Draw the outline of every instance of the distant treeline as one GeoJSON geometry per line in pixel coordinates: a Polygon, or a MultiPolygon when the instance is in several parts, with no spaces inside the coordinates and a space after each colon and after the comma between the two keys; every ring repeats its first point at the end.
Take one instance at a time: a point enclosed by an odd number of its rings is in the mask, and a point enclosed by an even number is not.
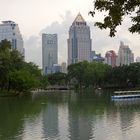
{"type": "Polygon", "coordinates": [[[98,62],[89,62],[86,61],[74,64],[68,66],[68,75],[69,83],[74,84],[77,88],[92,87],[96,88],[100,87],[105,88],[118,88],[116,87],[123,88],[132,88],[139,87],[140,83],[140,63],[133,63],[128,66],[129,65],[125,65],[117,67],[112,67],[106,64],[98,62]]]}
{"type": "Polygon", "coordinates": [[[133,63],[128,66],[129,65],[125,65],[117,67],[112,67],[106,64],[99,62],[90,62],[85,61],[69,65],[68,68],[68,73],[66,74],[62,73],[58,73],[52,74],[47,75],[49,85],[62,85],[70,87],[73,87],[78,89],[83,88],[127,88],[139,88],[140,84],[140,63],[133,63]]]}

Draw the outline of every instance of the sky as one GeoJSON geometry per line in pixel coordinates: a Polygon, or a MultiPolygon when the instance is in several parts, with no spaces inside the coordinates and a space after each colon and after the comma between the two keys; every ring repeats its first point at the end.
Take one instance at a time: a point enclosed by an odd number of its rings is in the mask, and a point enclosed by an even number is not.
{"type": "Polygon", "coordinates": [[[42,33],[58,33],[58,55],[59,65],[63,62],[67,62],[67,44],[68,34],[69,28],[77,15],[80,12],[85,20],[86,20],[88,25],[90,26],[91,32],[92,46],[92,50],[94,50],[98,53],[101,53],[103,57],[106,51],[110,50],[114,50],[118,52],[120,41],[124,41],[124,44],[129,45],[135,56],[135,58],[140,56],[140,35],[136,34],[132,34],[128,32],[128,28],[131,24],[130,20],[126,17],[122,25],[117,28],[118,31],[115,37],[111,38],[109,36],[109,30],[101,30],[94,26],[95,21],[101,21],[104,15],[103,13],[96,13],[96,16],[94,18],[88,15],[88,11],[93,10],[94,5],[93,4],[93,0],[0,0],[0,21],[9,20],[15,21],[19,25],[20,31],[23,37],[24,42],[25,54],[25,60],[29,62],[31,61],[38,65],[42,68],[42,48],[41,37],[42,33]]]}

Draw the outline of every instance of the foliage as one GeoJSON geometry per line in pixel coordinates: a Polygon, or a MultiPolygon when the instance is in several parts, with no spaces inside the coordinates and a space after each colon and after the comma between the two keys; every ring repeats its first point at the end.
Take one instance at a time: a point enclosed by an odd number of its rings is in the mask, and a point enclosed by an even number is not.
{"type": "Polygon", "coordinates": [[[11,87],[11,88],[17,91],[22,91],[20,92],[25,91],[27,91],[33,88],[33,87],[37,87],[38,83],[38,81],[32,76],[31,76],[30,72],[23,70],[17,70],[19,71],[15,71],[10,75],[11,87]]]}
{"type": "Polygon", "coordinates": [[[76,84],[79,88],[84,87],[89,87],[91,84],[93,87],[97,87],[102,85],[105,77],[105,72],[106,74],[107,69],[109,66],[105,64],[96,62],[92,62],[90,63],[86,61],[82,62],[81,62],[74,64],[70,65],[68,68],[68,75],[70,79],[71,83],[72,83],[76,84]]]}
{"type": "Polygon", "coordinates": [[[41,85],[41,88],[45,89],[48,85],[49,84],[48,77],[45,75],[43,75],[41,79],[40,85],[41,83],[40,87],[41,85]]]}
{"type": "Polygon", "coordinates": [[[40,86],[41,79],[42,77],[40,69],[34,64],[30,62],[30,63],[25,62],[23,57],[17,50],[13,49],[11,49],[11,44],[9,41],[5,40],[4,40],[0,42],[0,86],[1,90],[5,90],[9,91],[11,90],[17,92],[21,92],[37,88],[40,86]]]}
{"type": "Polygon", "coordinates": [[[94,16],[96,10],[100,12],[106,11],[107,15],[105,15],[103,23],[101,22],[97,22],[96,21],[95,26],[97,26],[101,29],[105,29],[109,28],[110,30],[110,35],[111,37],[115,36],[116,31],[116,27],[120,25],[121,25],[123,20],[126,15],[130,15],[131,20],[132,24],[132,25],[129,29],[130,32],[135,33],[135,32],[140,33],[140,0],[95,0],[94,3],[94,11],[90,11],[89,13],[93,16],[94,16]]]}
{"type": "Polygon", "coordinates": [[[66,74],[64,73],[59,72],[57,73],[47,75],[49,84],[52,85],[65,85],[66,83],[66,74]]]}
{"type": "Polygon", "coordinates": [[[68,72],[69,82],[75,86],[79,88],[83,88],[91,86],[95,88],[102,87],[131,87],[129,88],[135,87],[140,85],[140,63],[134,63],[129,65],[125,65],[118,67],[112,67],[106,64],[101,63],[97,62],[90,62],[83,61],[85,62],[81,62],[68,66],[68,72]]]}

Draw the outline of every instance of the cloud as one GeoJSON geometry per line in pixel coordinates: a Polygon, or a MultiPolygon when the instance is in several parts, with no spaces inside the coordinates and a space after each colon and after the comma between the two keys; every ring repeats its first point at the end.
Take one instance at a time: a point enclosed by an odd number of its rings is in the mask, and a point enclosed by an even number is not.
{"type": "Polygon", "coordinates": [[[40,68],[42,64],[42,54],[41,41],[41,37],[39,36],[32,36],[28,38],[29,39],[24,38],[25,54],[25,60],[28,62],[33,62],[39,66],[40,68]]]}
{"type": "Polygon", "coordinates": [[[60,16],[62,20],[62,22],[60,23],[56,21],[57,22],[53,22],[50,26],[48,26],[45,28],[41,30],[40,34],[45,33],[49,33],[47,34],[52,33],[52,34],[57,33],[58,35],[58,57],[59,63],[66,62],[67,62],[67,44],[68,34],[69,28],[72,23],[74,19],[74,16],[70,13],[72,12],[67,11],[65,15],[66,16],[60,15],[60,16]]]}
{"type": "Polygon", "coordinates": [[[109,30],[101,30],[97,27],[95,27],[93,22],[89,22],[88,24],[89,24],[91,30],[91,34],[93,46],[93,50],[95,50],[99,53],[103,53],[101,54],[104,55],[106,51],[111,50],[115,50],[117,54],[119,48],[120,42],[121,41],[125,42],[123,43],[127,45],[128,45],[135,55],[135,57],[140,56],[140,47],[139,43],[140,37],[138,33],[133,34],[128,31],[128,29],[131,25],[131,23],[127,16],[122,25],[117,28],[117,32],[115,37],[109,37],[109,30]]]}
{"type": "MultiPolygon", "coordinates": [[[[67,62],[67,44],[68,34],[69,28],[74,20],[76,15],[71,15],[73,14],[69,11],[64,14],[66,15],[60,15],[61,21],[61,22],[54,21],[51,25],[47,26],[41,30],[38,36],[31,36],[30,38],[26,39],[25,40],[25,41],[26,61],[32,61],[41,67],[42,65],[42,48],[41,37],[42,33],[53,33],[51,34],[57,33],[58,35],[58,57],[60,65],[63,62],[67,62]]],[[[86,23],[90,26],[91,31],[92,47],[93,50],[97,51],[97,53],[101,53],[104,57],[105,52],[109,50],[115,50],[117,54],[119,48],[120,42],[120,41],[124,41],[125,44],[129,45],[129,46],[135,54],[135,56],[140,56],[140,48],[139,41],[140,39],[138,34],[132,34],[128,32],[128,27],[131,25],[129,20],[127,19],[123,22],[122,26],[118,27],[117,30],[118,31],[115,37],[111,38],[110,36],[109,38],[109,30],[100,30],[99,28],[95,27],[93,22],[90,21],[86,23]]]]}

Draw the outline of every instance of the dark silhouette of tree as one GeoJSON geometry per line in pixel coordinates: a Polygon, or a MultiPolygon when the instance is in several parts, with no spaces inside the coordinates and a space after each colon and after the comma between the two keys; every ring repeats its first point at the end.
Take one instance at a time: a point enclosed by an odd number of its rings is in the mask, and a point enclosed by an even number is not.
{"type": "Polygon", "coordinates": [[[122,24],[122,22],[125,16],[129,15],[131,19],[132,25],[128,30],[132,33],[140,33],[140,0],[95,0],[94,3],[94,10],[89,12],[89,15],[90,13],[93,17],[95,15],[96,11],[102,12],[106,12],[107,15],[105,15],[104,20],[103,22],[97,22],[96,21],[95,26],[97,26],[101,29],[105,29],[109,28],[111,37],[115,36],[116,31],[116,27],[122,24]]]}

